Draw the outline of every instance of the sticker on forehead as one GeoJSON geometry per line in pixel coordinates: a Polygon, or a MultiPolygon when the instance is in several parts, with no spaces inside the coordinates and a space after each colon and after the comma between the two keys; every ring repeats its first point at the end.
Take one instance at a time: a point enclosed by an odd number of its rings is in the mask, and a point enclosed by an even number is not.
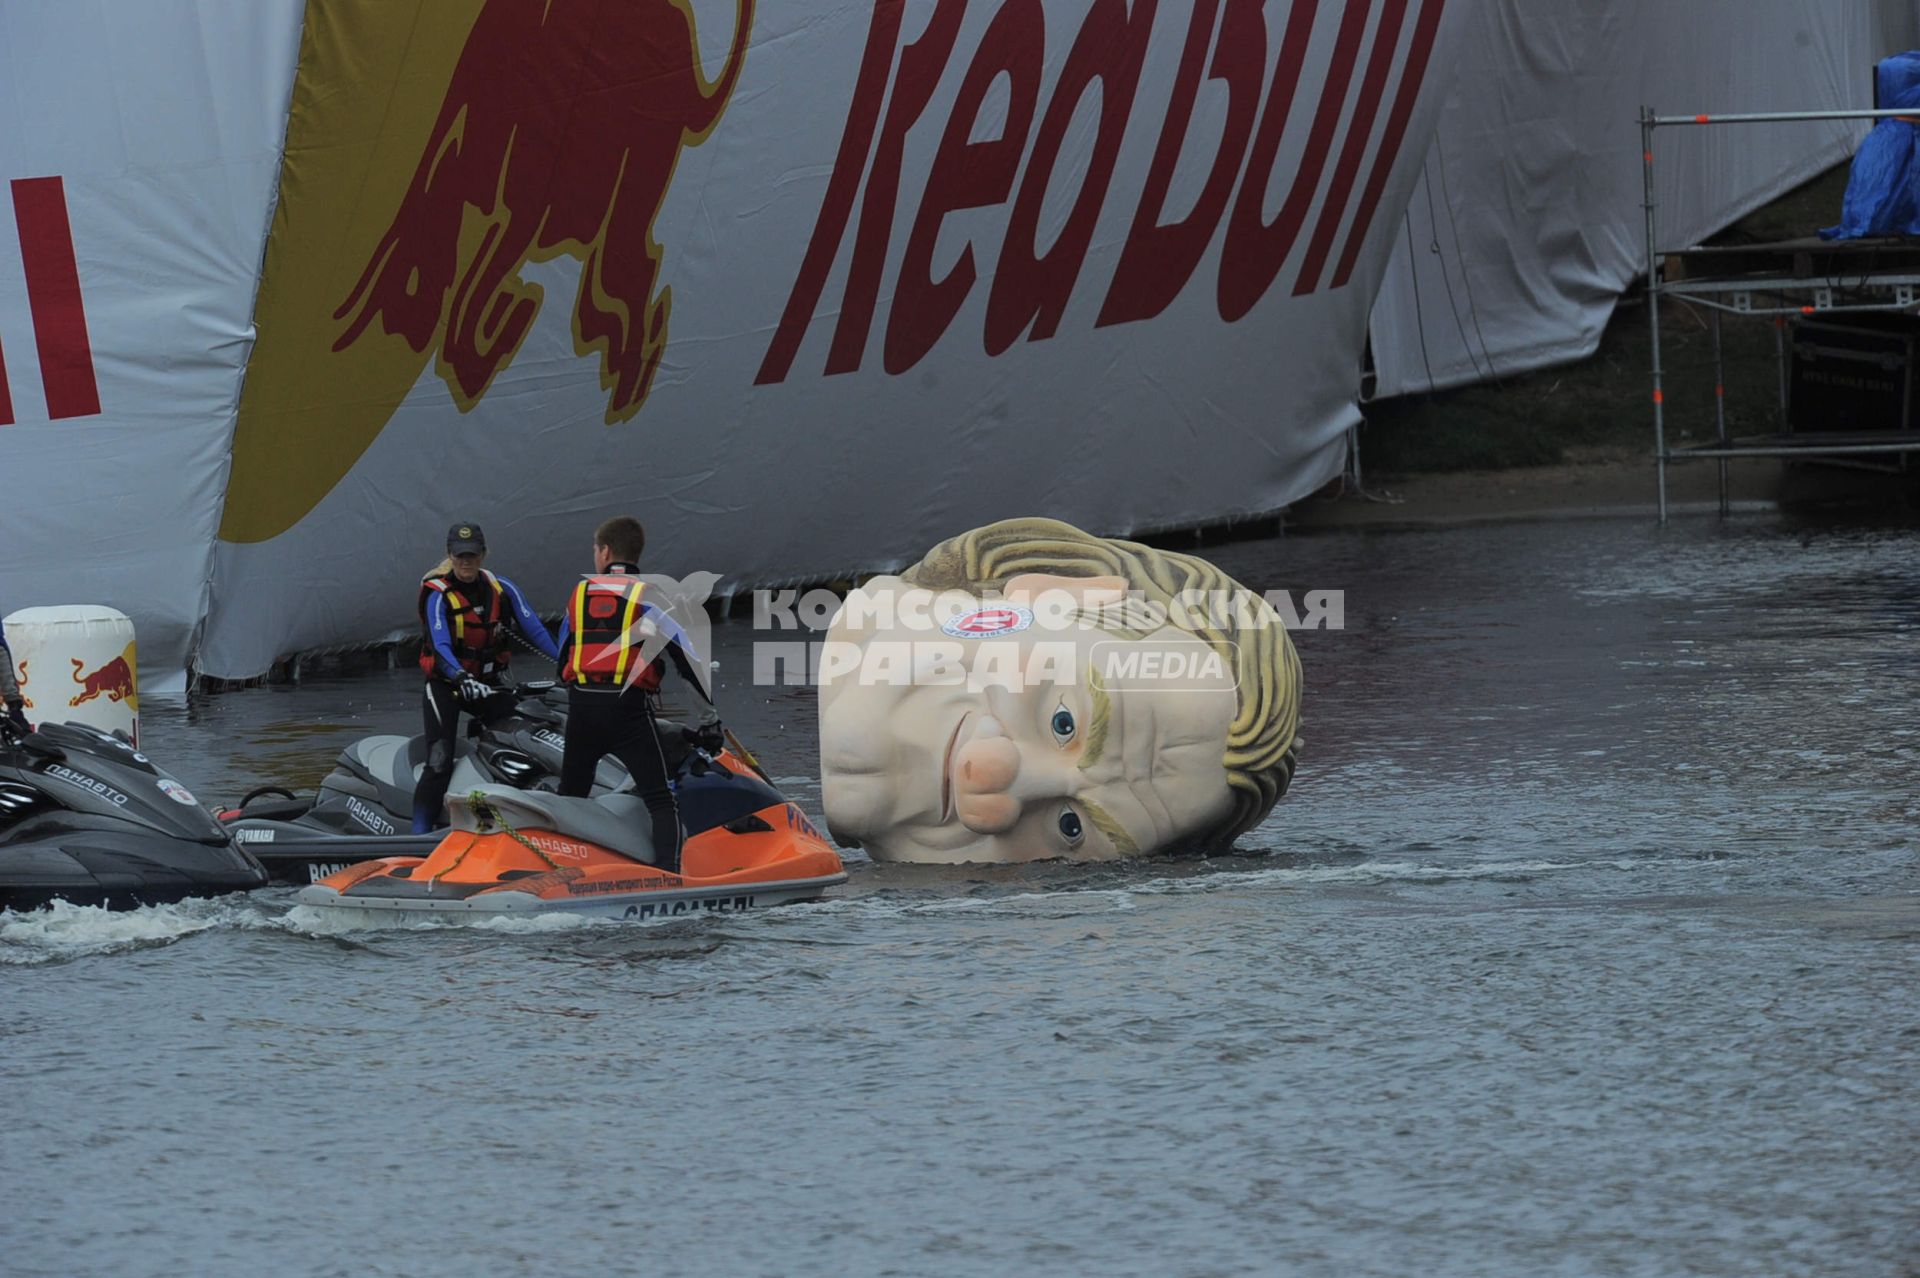
{"type": "Polygon", "coordinates": [[[950,636],[961,638],[982,638],[995,637],[1025,630],[1032,624],[1033,614],[1028,608],[1013,606],[992,606],[978,609],[950,619],[943,623],[942,630],[950,636]]]}

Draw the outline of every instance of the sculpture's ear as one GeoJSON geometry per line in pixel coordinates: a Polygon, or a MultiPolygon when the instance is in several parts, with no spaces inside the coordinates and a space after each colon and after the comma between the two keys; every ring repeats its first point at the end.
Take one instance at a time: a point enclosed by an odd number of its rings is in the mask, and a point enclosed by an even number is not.
{"type": "Polygon", "coordinates": [[[1084,603],[1096,606],[1119,603],[1125,598],[1127,589],[1126,579],[1119,576],[1085,577],[1043,573],[1023,573],[1009,579],[1003,589],[1007,599],[1030,598],[1049,592],[1058,591],[1067,593],[1084,603]]]}

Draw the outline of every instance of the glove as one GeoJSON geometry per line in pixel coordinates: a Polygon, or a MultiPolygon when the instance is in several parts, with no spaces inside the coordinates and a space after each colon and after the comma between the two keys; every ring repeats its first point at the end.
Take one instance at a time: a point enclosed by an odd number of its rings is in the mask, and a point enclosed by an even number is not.
{"type": "Polygon", "coordinates": [[[721,723],[716,719],[697,726],[693,733],[693,742],[701,749],[712,755],[718,755],[725,747],[725,739],[721,723]]]}
{"type": "Polygon", "coordinates": [[[24,713],[24,699],[11,699],[6,702],[6,718],[11,723],[22,733],[32,732],[32,727],[24,713]]]}
{"type": "Polygon", "coordinates": [[[493,689],[476,677],[469,675],[462,678],[457,686],[457,694],[463,700],[474,703],[483,702],[492,695],[493,689]]]}

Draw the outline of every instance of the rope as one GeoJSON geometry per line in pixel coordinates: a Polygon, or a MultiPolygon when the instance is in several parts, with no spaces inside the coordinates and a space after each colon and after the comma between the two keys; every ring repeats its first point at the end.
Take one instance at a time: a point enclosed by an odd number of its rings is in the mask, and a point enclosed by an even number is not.
{"type": "MultiPolygon", "coordinates": [[[[468,794],[468,805],[483,822],[498,825],[501,831],[536,855],[549,869],[556,870],[563,868],[542,849],[519,832],[487,798],[483,792],[475,790],[468,794]]],[[[471,847],[470,842],[452,864],[431,879],[430,885],[443,875],[450,872],[461,864],[471,847]]]]}
{"type": "Polygon", "coordinates": [[[736,755],[744,762],[764,781],[772,785],[771,779],[757,759],[739,740],[730,729],[722,728],[725,739],[736,755]]]}

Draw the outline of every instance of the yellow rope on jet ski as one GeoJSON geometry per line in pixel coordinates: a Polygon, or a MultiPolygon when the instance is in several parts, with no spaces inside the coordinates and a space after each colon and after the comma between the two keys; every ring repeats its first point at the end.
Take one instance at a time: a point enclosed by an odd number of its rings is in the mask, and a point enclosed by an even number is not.
{"type": "Polygon", "coordinates": [[[771,779],[756,758],[730,730],[723,728],[724,737],[734,753],[744,762],[764,781],[771,785],[771,779]]]}
{"type": "Polygon", "coordinates": [[[539,857],[550,869],[557,870],[561,868],[546,852],[515,829],[499,810],[489,803],[483,793],[477,790],[470,793],[468,800],[470,806],[484,819],[497,824],[503,832],[539,857]]]}
{"type": "Polygon", "coordinates": [[[439,878],[457,868],[463,861],[472,845],[472,839],[449,866],[431,876],[428,880],[429,891],[439,878]]]}

